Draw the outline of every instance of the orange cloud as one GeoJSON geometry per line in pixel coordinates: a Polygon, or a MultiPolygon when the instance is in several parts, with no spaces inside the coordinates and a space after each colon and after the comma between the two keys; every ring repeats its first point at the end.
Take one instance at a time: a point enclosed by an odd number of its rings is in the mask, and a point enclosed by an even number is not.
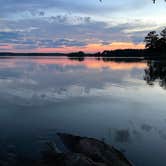
{"type": "Polygon", "coordinates": [[[9,50],[12,49],[12,45],[1,45],[0,48],[1,49],[9,50]]]}
{"type": "Polygon", "coordinates": [[[143,49],[145,47],[144,44],[136,44],[129,42],[113,42],[113,43],[108,45],[96,44],[88,44],[88,45],[83,47],[79,47],[75,46],[71,47],[67,46],[69,47],[53,48],[38,48],[30,50],[14,49],[14,45],[8,45],[0,46],[0,50],[4,50],[12,52],[30,52],[47,53],[53,53],[57,52],[62,53],[76,52],[81,51],[89,53],[100,52],[105,51],[103,50],[108,50],[125,49],[143,49]]]}

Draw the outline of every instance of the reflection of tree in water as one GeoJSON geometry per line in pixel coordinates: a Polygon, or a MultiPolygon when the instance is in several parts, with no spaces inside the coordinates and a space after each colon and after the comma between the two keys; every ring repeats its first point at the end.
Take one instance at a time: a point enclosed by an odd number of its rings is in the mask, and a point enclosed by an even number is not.
{"type": "Polygon", "coordinates": [[[86,60],[85,59],[84,57],[69,57],[70,60],[80,61],[79,62],[86,60]]]}
{"type": "Polygon", "coordinates": [[[154,85],[155,82],[158,81],[160,86],[164,88],[165,90],[166,88],[166,60],[165,62],[153,61],[148,61],[147,63],[148,67],[149,68],[145,69],[145,75],[144,79],[145,79],[148,85],[154,85]]]}

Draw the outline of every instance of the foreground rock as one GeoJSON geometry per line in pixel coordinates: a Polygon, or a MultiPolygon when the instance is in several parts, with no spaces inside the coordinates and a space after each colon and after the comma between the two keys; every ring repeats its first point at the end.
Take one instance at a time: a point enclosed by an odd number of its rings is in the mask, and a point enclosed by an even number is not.
{"type": "Polygon", "coordinates": [[[114,147],[110,146],[103,142],[95,139],[83,137],[76,136],[65,134],[61,134],[59,133],[58,135],[67,149],[67,152],[60,152],[54,145],[50,145],[50,150],[45,153],[44,155],[44,159],[41,164],[45,166],[95,166],[132,166],[130,162],[125,158],[123,154],[114,148],[114,147]]]}
{"type": "Polygon", "coordinates": [[[58,147],[55,142],[49,143],[48,142],[47,147],[42,153],[42,158],[37,160],[21,159],[16,157],[12,157],[12,161],[11,159],[4,161],[0,161],[0,166],[132,166],[130,162],[124,157],[124,155],[113,147],[101,141],[95,139],[70,135],[68,134],[62,134],[60,133],[56,135],[58,135],[58,141],[59,139],[58,147]]]}

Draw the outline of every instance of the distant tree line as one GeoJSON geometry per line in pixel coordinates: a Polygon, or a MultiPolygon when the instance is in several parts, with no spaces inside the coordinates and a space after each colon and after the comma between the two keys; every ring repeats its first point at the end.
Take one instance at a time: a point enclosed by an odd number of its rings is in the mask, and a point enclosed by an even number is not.
{"type": "Polygon", "coordinates": [[[164,29],[159,33],[161,34],[159,34],[155,31],[153,31],[149,32],[145,38],[145,45],[146,49],[153,51],[155,51],[166,52],[166,28],[164,29]]]}

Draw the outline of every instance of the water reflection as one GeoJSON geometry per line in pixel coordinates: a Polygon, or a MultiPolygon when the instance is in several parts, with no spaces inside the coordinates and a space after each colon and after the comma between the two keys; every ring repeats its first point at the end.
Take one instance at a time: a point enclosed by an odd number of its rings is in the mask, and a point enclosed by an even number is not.
{"type": "Polygon", "coordinates": [[[149,85],[154,85],[156,81],[159,81],[159,85],[165,89],[166,89],[166,62],[164,61],[165,62],[155,61],[148,61],[147,63],[148,67],[149,68],[145,69],[145,79],[149,85]]]}
{"type": "Polygon", "coordinates": [[[147,124],[142,124],[141,128],[143,131],[150,132],[153,128],[153,127],[147,124]]]}
{"type": "Polygon", "coordinates": [[[21,57],[0,59],[0,145],[0,149],[6,152],[9,145],[14,147],[18,154],[32,155],[32,152],[36,152],[38,144],[43,141],[53,139],[56,132],[65,132],[73,134],[99,138],[108,142],[125,151],[127,157],[138,166],[157,165],[156,163],[160,161],[165,161],[166,145],[166,122],[165,103],[166,95],[165,90],[158,85],[152,86],[148,86],[157,81],[165,88],[165,64],[154,61],[148,62],[133,59],[127,60],[118,59],[114,60],[110,59],[101,59],[89,58],[81,59],[61,57],[57,58],[51,57],[21,57]],[[155,154],[155,160],[147,156],[155,154]]]}
{"type": "Polygon", "coordinates": [[[115,141],[121,143],[129,143],[131,141],[131,137],[130,132],[128,129],[125,129],[121,130],[117,130],[115,134],[115,141]]]}
{"type": "MultiPolygon", "coordinates": [[[[126,74],[130,71],[131,78],[138,77],[138,73],[141,77],[139,69],[145,68],[146,64],[141,62],[142,63],[120,63],[111,61],[106,63],[103,61],[98,61],[95,59],[86,59],[82,62],[77,61],[73,61],[66,58],[37,58],[27,59],[25,58],[19,59],[6,59],[2,61],[5,66],[1,65],[0,75],[1,93],[7,94],[14,97],[14,98],[18,98],[17,101],[20,99],[28,100],[33,99],[31,102],[40,103],[40,100],[56,101],[70,97],[93,96],[109,95],[110,91],[109,89],[113,86],[116,86],[117,88],[121,87],[122,89],[130,84],[130,86],[135,86],[133,82],[125,79],[126,74]]],[[[22,100],[21,104],[22,103],[26,104],[22,100]]]]}

